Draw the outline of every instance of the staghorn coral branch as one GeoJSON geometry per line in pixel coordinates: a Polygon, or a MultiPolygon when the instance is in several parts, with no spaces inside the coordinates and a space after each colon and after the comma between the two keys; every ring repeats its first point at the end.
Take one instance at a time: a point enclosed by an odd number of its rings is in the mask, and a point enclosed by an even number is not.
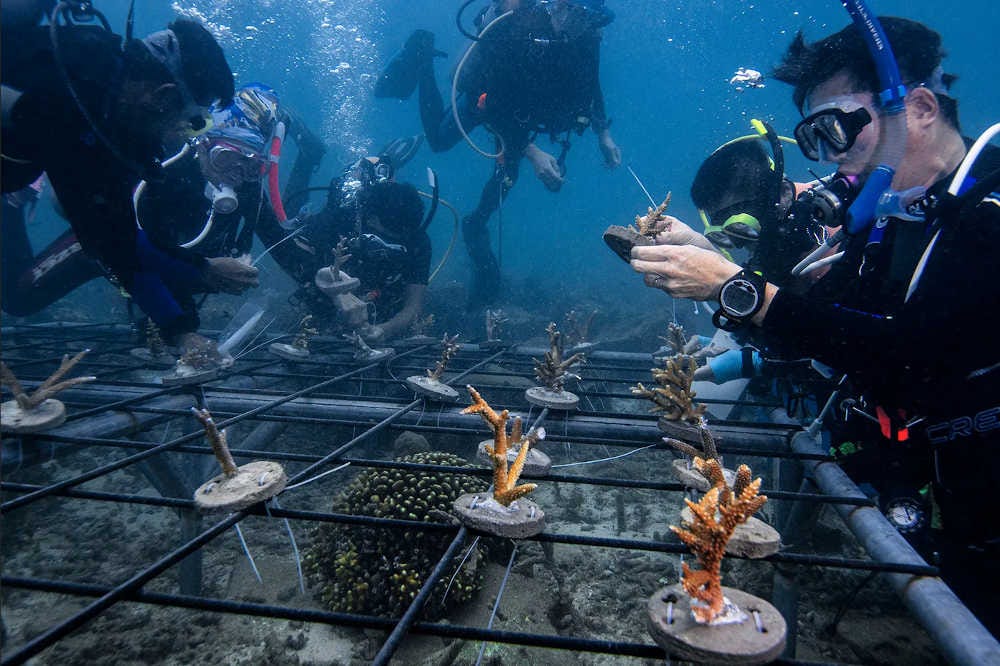
{"type": "Polygon", "coordinates": [[[647,214],[643,216],[635,216],[635,229],[642,235],[652,238],[656,236],[661,230],[659,223],[664,219],[665,212],[671,200],[672,193],[668,193],[664,201],[654,209],[650,207],[647,208],[647,214]]]}
{"type": "Polygon", "coordinates": [[[342,268],[352,257],[347,248],[347,238],[342,236],[333,250],[334,258],[334,262],[331,267],[332,272],[335,280],[339,280],[342,268]]]}
{"type": "Polygon", "coordinates": [[[199,409],[192,407],[191,411],[202,424],[208,441],[225,475],[230,478],[238,473],[238,469],[228,447],[225,433],[219,431],[208,409],[199,409]]]}
{"type": "Polygon", "coordinates": [[[446,369],[448,364],[458,351],[460,347],[457,342],[459,334],[449,337],[446,332],[442,339],[442,354],[433,371],[426,371],[428,378],[436,381],[440,379],[446,369]]]}
{"type": "Polygon", "coordinates": [[[310,340],[313,336],[317,335],[319,331],[312,324],[314,318],[310,313],[303,317],[298,326],[299,330],[291,345],[297,349],[308,350],[310,340]]]}
{"type": "Polygon", "coordinates": [[[685,562],[683,566],[683,587],[692,598],[702,601],[704,605],[692,606],[692,610],[699,622],[710,623],[721,611],[724,604],[721,585],[721,562],[725,552],[725,547],[737,526],[745,522],[765,504],[768,498],[759,494],[761,478],[749,481],[751,474],[749,467],[741,465],[737,475],[741,488],[737,494],[725,483],[721,466],[717,460],[705,460],[697,456],[694,461],[695,467],[713,482],[713,487],[696,503],[685,499],[694,519],[682,522],[682,527],[670,526],[671,530],[688,546],[698,559],[701,570],[691,570],[685,562]]]}
{"type": "Polygon", "coordinates": [[[63,356],[59,368],[38,386],[36,390],[29,394],[24,391],[19,382],[7,366],[3,365],[2,371],[3,383],[8,385],[14,394],[15,399],[19,407],[24,410],[29,410],[33,409],[60,392],[73,386],[95,380],[95,376],[83,376],[60,381],[90,350],[85,348],[71,358],[68,354],[63,356]]]}
{"type": "Polygon", "coordinates": [[[544,437],[544,431],[530,434],[526,437],[522,437],[522,424],[520,418],[515,418],[509,441],[506,429],[509,413],[506,409],[498,414],[470,384],[467,388],[474,403],[461,411],[465,414],[479,414],[494,432],[494,445],[484,447],[491,458],[494,469],[494,500],[505,506],[535,490],[538,485],[532,484],[516,485],[522,471],[531,445],[544,437]],[[520,448],[512,466],[508,466],[507,454],[510,440],[520,448]]]}

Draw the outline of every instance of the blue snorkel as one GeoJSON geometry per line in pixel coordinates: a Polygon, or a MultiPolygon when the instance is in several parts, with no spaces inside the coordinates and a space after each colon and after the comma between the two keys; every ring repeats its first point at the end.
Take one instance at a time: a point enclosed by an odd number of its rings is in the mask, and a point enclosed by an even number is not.
{"type": "Polygon", "coordinates": [[[890,44],[880,23],[863,0],[840,0],[856,26],[866,38],[868,47],[874,61],[882,90],[877,96],[881,121],[881,135],[876,155],[878,166],[869,174],[861,191],[847,212],[843,227],[823,244],[800,262],[792,271],[792,275],[797,275],[847,236],[853,236],[869,228],[875,219],[877,206],[882,195],[891,188],[892,181],[906,148],[907,136],[905,105],[906,88],[902,81],[897,63],[890,44]]]}

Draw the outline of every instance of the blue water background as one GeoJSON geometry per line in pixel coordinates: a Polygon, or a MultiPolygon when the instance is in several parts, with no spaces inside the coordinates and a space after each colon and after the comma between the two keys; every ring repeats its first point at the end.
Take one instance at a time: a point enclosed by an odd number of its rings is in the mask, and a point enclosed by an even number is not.
{"type": "MultiPolygon", "coordinates": [[[[697,220],[687,192],[698,163],[721,142],[747,132],[752,116],[766,119],[787,134],[798,119],[787,85],[769,81],[766,88],[739,93],[727,81],[740,65],[769,72],[799,28],[812,41],[848,24],[847,14],[835,0],[809,2],[608,0],[618,17],[605,31],[602,78],[614,135],[625,157],[658,199],[673,190],[671,212],[690,222],[697,220]]],[[[137,2],[137,35],[160,29],[180,11],[207,19],[223,43],[239,82],[263,81],[279,89],[283,100],[301,113],[321,134],[331,149],[314,184],[324,184],[349,160],[396,136],[420,133],[416,96],[407,102],[371,98],[372,77],[415,27],[431,29],[449,58],[437,66],[443,87],[465,43],[454,23],[458,3],[435,0],[180,0],[179,2],[137,2]]],[[[547,193],[524,163],[521,181],[504,206],[503,265],[505,275],[530,278],[543,290],[581,290],[582,297],[599,289],[620,298],[625,288],[634,302],[662,308],[665,298],[638,285],[638,278],[606,249],[600,235],[607,224],[625,224],[649,202],[624,168],[610,173],[602,165],[593,134],[575,138],[568,160],[568,179],[560,194],[547,193]]],[[[949,55],[944,70],[961,75],[956,87],[965,134],[976,136],[1000,117],[995,86],[1000,50],[1000,13],[994,0],[946,4],[924,0],[881,0],[870,4],[877,13],[921,19],[942,33],[949,55]]],[[[464,212],[473,207],[493,165],[460,143],[451,152],[434,155],[425,146],[400,177],[423,186],[425,165],[439,172],[444,196],[464,212]]],[[[445,249],[452,230],[451,216],[441,213],[431,231],[436,260],[445,249]]],[[[464,280],[468,268],[461,239],[440,280],[464,280]]],[[[128,0],[96,0],[116,28],[124,26],[128,0]]],[[[66,227],[49,214],[32,230],[37,246],[66,227]]],[[[807,164],[795,152],[790,161],[791,174],[804,177],[807,164]]],[[[477,129],[474,138],[489,147],[487,134],[477,129]]],[[[541,139],[541,148],[556,152],[558,148],[541,139]]]]}

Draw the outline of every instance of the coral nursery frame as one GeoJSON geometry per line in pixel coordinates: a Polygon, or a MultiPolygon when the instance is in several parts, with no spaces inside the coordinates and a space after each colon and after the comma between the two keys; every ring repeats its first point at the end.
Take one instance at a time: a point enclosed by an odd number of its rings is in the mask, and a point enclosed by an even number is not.
{"type": "MultiPolygon", "coordinates": [[[[82,449],[99,452],[103,461],[88,470],[45,484],[2,482],[4,518],[23,512],[28,518],[38,503],[97,502],[171,508],[181,515],[181,545],[165,544],[159,557],[104,583],[83,583],[60,577],[36,578],[5,567],[1,582],[5,589],[75,597],[81,607],[62,618],[32,618],[39,632],[23,641],[4,645],[2,664],[18,664],[40,654],[119,604],[139,603],[379,630],[387,633],[372,663],[387,664],[410,634],[663,660],[664,652],[652,642],[619,642],[584,636],[513,632],[478,626],[426,622],[418,619],[431,589],[475,535],[457,524],[413,522],[327,512],[328,503],[306,509],[259,505],[222,517],[196,515],[192,498],[166,471],[153,484],[160,493],[113,492],[116,471],[148,463],[161,453],[174,452],[214,460],[200,426],[189,414],[190,407],[209,405],[220,427],[252,428],[231,449],[236,459],[273,459],[286,466],[289,488],[349,462],[353,468],[406,467],[408,463],[354,457],[359,446],[382,432],[408,430],[429,434],[466,434],[473,446],[485,429],[479,419],[459,414],[464,404],[440,405],[413,398],[397,379],[432,366],[441,353],[436,343],[403,350],[392,360],[360,366],[353,362],[349,343],[331,338],[313,338],[310,359],[289,363],[260,350],[250,352],[216,378],[201,385],[165,387],[136,377],[146,367],[129,353],[130,330],[115,324],[16,325],[3,328],[3,360],[26,386],[34,387],[57,367],[64,353],[90,347],[91,353],[79,363],[80,371],[98,378],[59,395],[69,410],[66,423],[46,433],[4,438],[23,453],[19,465],[32,466],[82,449]],[[201,589],[201,554],[208,544],[252,515],[255,520],[288,520],[297,531],[325,522],[407,529],[438,530],[452,539],[425,585],[401,618],[386,618],[204,596],[201,589]],[[319,456],[267,448],[279,431],[288,424],[307,424],[317,429],[350,427],[353,433],[319,456]],[[180,424],[179,434],[158,443],[147,438],[151,429],[171,421],[180,424]],[[176,574],[178,592],[152,591],[147,584],[176,574]],[[82,485],[101,479],[103,490],[87,490],[82,485]]],[[[789,572],[805,567],[847,568],[885,574],[948,659],[955,663],[986,663],[1000,648],[936,576],[937,570],[920,559],[822,450],[795,436],[803,429],[779,412],[775,423],[713,421],[712,428],[722,439],[720,453],[755,457],[754,471],[770,468],[781,484],[763,489],[775,504],[775,518],[794,527],[795,515],[822,502],[833,506],[870,555],[866,558],[781,552],[752,564],[789,572]]],[[[628,389],[649,376],[650,354],[590,351],[583,379],[574,389],[582,398],[580,412],[529,411],[521,390],[508,387],[501,377],[531,378],[532,358],[545,350],[508,347],[486,351],[464,344],[451,363],[447,382],[461,389],[465,376],[497,377],[496,385],[476,384],[495,404],[530,414],[525,426],[546,425],[548,446],[606,447],[613,454],[651,445],[667,471],[673,454],[660,437],[655,416],[628,389]],[[609,400],[633,401],[634,410],[609,412],[609,400]]],[[[640,540],[547,531],[532,538],[545,544],[671,554],[688,552],[676,538],[640,540]]],[[[682,486],[661,475],[655,480],[556,472],[545,483],[651,490],[662,494],[661,501],[681,504],[682,486]]],[[[782,589],[775,583],[775,598],[795,599],[794,576],[785,576],[782,589]]],[[[474,471],[486,478],[492,473],[485,465],[474,471]]],[[[794,626],[789,625],[789,643],[794,645],[794,626]]]]}

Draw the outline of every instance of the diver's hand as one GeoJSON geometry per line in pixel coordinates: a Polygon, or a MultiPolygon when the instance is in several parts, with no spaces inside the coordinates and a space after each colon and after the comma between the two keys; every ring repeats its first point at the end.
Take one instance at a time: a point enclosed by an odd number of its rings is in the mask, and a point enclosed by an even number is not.
{"type": "Polygon", "coordinates": [[[610,132],[605,129],[598,135],[598,143],[606,166],[611,169],[618,168],[621,164],[621,151],[611,136],[610,132]]]}
{"type": "Polygon", "coordinates": [[[534,168],[536,176],[544,185],[549,191],[556,192],[560,190],[564,182],[560,166],[557,159],[552,155],[540,149],[534,144],[529,144],[524,151],[524,156],[528,158],[534,168]]]}
{"type": "Polygon", "coordinates": [[[690,245],[633,246],[631,266],[638,272],[643,273],[646,285],[660,289],[675,297],[704,301],[715,300],[723,283],[741,270],[740,266],[729,261],[716,252],[690,245]]]}
{"type": "Polygon", "coordinates": [[[233,294],[240,294],[252,287],[258,287],[258,268],[251,266],[243,258],[215,257],[207,259],[202,275],[203,281],[212,290],[233,294]]]}
{"type": "Polygon", "coordinates": [[[659,230],[655,240],[657,245],[690,245],[717,252],[713,244],[703,235],[695,231],[679,219],[669,215],[665,215],[655,224],[659,230]]]}

